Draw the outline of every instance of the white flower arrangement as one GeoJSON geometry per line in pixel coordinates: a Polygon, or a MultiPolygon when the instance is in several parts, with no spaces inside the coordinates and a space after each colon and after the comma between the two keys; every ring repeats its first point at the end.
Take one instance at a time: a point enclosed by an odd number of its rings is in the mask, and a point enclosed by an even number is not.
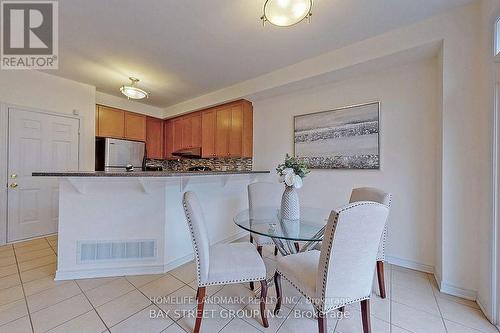
{"type": "Polygon", "coordinates": [[[284,183],[287,186],[292,186],[298,189],[303,186],[303,178],[310,172],[303,161],[300,160],[295,157],[292,157],[287,154],[285,158],[285,163],[279,165],[276,169],[277,172],[280,177],[280,182],[284,183]]]}
{"type": "Polygon", "coordinates": [[[294,170],[291,168],[287,168],[283,170],[283,175],[281,175],[280,180],[281,183],[285,183],[288,186],[292,186],[298,189],[302,187],[303,183],[302,179],[299,175],[295,174],[294,170]]]}

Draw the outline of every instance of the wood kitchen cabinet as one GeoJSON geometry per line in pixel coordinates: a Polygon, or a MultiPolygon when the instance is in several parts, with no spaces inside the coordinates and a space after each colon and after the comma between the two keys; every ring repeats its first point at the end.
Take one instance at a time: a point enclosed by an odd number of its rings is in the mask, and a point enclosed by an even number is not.
{"type": "Polygon", "coordinates": [[[202,111],[202,157],[252,157],[253,151],[253,125],[252,104],[247,101],[243,100],[217,107],[207,111],[202,111]]]}
{"type": "Polygon", "coordinates": [[[97,105],[96,110],[96,136],[103,137],[141,141],[146,141],[146,116],[114,108],[101,105],[97,105]]]}
{"type": "Polygon", "coordinates": [[[179,150],[182,149],[182,134],[183,128],[184,122],[183,124],[182,118],[177,118],[172,120],[173,141],[173,150],[174,152],[179,150]]]}
{"type": "Polygon", "coordinates": [[[202,143],[202,120],[201,113],[197,113],[193,114],[190,121],[190,124],[192,128],[191,135],[191,141],[192,147],[201,147],[202,143]]]}
{"type": "Polygon", "coordinates": [[[96,136],[123,139],[125,132],[124,124],[125,118],[125,111],[109,107],[99,105],[97,108],[98,115],[97,116],[97,131],[96,136]]]}
{"type": "Polygon", "coordinates": [[[125,130],[125,138],[131,140],[142,141],[146,141],[146,116],[129,112],[125,112],[125,117],[124,115],[125,120],[124,124],[125,130]]]}
{"type": "Polygon", "coordinates": [[[215,140],[215,145],[216,157],[228,157],[229,155],[228,145],[229,141],[229,137],[231,122],[231,107],[226,106],[216,110],[216,117],[215,140]]]}
{"type": "Polygon", "coordinates": [[[216,121],[216,110],[208,110],[210,111],[205,111],[201,113],[201,136],[202,144],[201,142],[202,152],[202,158],[211,158],[216,157],[215,143],[216,121]]]}
{"type": "Polygon", "coordinates": [[[242,100],[231,103],[166,120],[164,123],[164,158],[169,159],[175,159],[172,153],[179,150],[201,147],[201,154],[203,158],[252,157],[253,133],[253,125],[252,104],[245,100],[242,100]]]}
{"type": "Polygon", "coordinates": [[[173,135],[173,150],[175,151],[183,149],[188,149],[197,147],[201,147],[201,122],[202,122],[200,113],[196,113],[194,114],[190,114],[176,118],[172,119],[173,135]]]}
{"type": "Polygon", "coordinates": [[[181,145],[181,149],[185,149],[193,147],[192,146],[192,131],[193,129],[191,125],[191,117],[189,116],[185,116],[180,119],[181,124],[181,131],[182,133],[181,138],[182,136],[181,145]]]}
{"type": "Polygon", "coordinates": [[[164,121],[161,119],[151,117],[147,117],[146,122],[146,143],[147,157],[153,159],[163,159],[164,157],[164,121]]]}
{"type": "Polygon", "coordinates": [[[164,123],[164,158],[167,159],[173,159],[176,157],[171,154],[174,152],[174,140],[173,121],[171,120],[166,120],[164,123]]]}
{"type": "Polygon", "coordinates": [[[242,157],[243,122],[243,110],[241,105],[236,105],[231,107],[231,123],[229,128],[228,139],[228,145],[227,152],[228,156],[233,157],[242,157]]]}

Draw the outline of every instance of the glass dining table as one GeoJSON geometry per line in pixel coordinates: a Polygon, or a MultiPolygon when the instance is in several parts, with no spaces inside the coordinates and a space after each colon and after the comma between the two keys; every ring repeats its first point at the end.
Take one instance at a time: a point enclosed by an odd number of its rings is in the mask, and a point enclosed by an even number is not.
{"type": "Polygon", "coordinates": [[[317,243],[322,241],[326,225],[330,214],[330,210],[317,208],[303,207],[300,208],[300,219],[296,220],[289,220],[281,218],[281,213],[279,207],[257,207],[259,208],[248,209],[239,213],[234,217],[234,221],[239,227],[252,233],[264,236],[271,238],[279,251],[284,256],[295,253],[308,251],[314,247],[317,243]]]}

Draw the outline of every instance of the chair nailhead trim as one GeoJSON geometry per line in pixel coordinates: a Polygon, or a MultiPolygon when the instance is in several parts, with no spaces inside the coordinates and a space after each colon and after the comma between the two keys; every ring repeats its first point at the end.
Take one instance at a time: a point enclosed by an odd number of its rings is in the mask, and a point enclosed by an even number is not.
{"type": "Polygon", "coordinates": [[[200,262],[197,243],[194,234],[191,218],[187,208],[187,205],[184,199],[183,201],[183,206],[185,214],[187,219],[190,232],[192,240],[193,247],[194,249],[196,262],[197,276],[198,283],[199,285],[201,279],[200,266],[200,262]]]}
{"type": "Polygon", "coordinates": [[[280,276],[281,276],[286,280],[293,286],[305,297],[313,304],[316,310],[324,314],[328,312],[339,308],[353,303],[359,302],[363,300],[371,298],[368,296],[352,300],[350,300],[346,302],[340,303],[327,309],[321,310],[319,309],[318,304],[320,307],[324,307],[324,299],[321,299],[322,303],[317,304],[318,302],[317,300],[312,298],[309,296],[303,291],[292,281],[286,277],[283,273],[278,270],[276,270],[280,276]]]}
{"type": "Polygon", "coordinates": [[[248,282],[252,282],[261,281],[266,279],[266,275],[262,277],[250,278],[234,280],[231,280],[219,282],[215,282],[201,283],[199,281],[199,285],[200,287],[214,285],[232,284],[248,282]]]}

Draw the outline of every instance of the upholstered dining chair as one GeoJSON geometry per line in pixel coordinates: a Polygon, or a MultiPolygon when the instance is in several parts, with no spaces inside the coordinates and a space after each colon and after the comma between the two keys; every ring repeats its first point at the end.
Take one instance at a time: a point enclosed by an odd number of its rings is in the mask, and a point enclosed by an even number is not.
{"type": "Polygon", "coordinates": [[[374,202],[363,201],[350,204],[331,212],[325,231],[324,238],[321,247],[321,251],[315,250],[308,251],[277,258],[277,266],[274,278],[277,292],[277,302],[275,310],[275,315],[279,312],[281,305],[281,277],[285,278],[303,295],[311,302],[317,314],[319,333],[327,333],[327,313],[355,302],[361,302],[361,314],[364,333],[371,333],[369,300],[371,296],[373,277],[379,244],[390,209],[385,205],[374,202]]]}
{"type": "MultiPolygon", "coordinates": [[[[252,218],[252,211],[259,208],[266,208],[279,207],[282,193],[282,187],[278,184],[267,182],[256,182],[248,185],[248,200],[250,216],[252,218]]],[[[275,245],[271,238],[252,233],[250,235],[250,242],[255,243],[258,251],[262,257],[262,246],[267,245],[275,245]]],[[[277,249],[275,246],[275,255],[277,255],[277,249]]]]}
{"type": "MultiPolygon", "coordinates": [[[[278,184],[267,182],[255,182],[248,185],[248,195],[249,213],[251,218],[255,214],[260,214],[255,212],[260,208],[268,208],[279,207],[280,205],[282,191],[282,187],[278,184]]],[[[262,248],[266,245],[274,245],[274,243],[271,238],[261,235],[253,233],[250,233],[250,242],[255,244],[259,253],[262,258],[262,248]]],[[[274,251],[274,255],[277,255],[278,251],[276,245],[274,251]]],[[[251,290],[254,290],[253,282],[250,282],[250,286],[251,290]]]]}
{"type": "MultiPolygon", "coordinates": [[[[352,190],[350,199],[350,203],[361,201],[370,201],[379,203],[385,205],[390,209],[391,205],[392,198],[391,194],[385,192],[379,189],[371,187],[363,187],[359,188],[356,188],[352,190]]],[[[386,298],[385,283],[384,271],[385,251],[387,235],[387,223],[384,228],[383,234],[381,238],[379,247],[377,255],[377,262],[376,266],[377,270],[377,276],[380,295],[381,298],[386,298]]]]}
{"type": "Polygon", "coordinates": [[[206,294],[206,286],[217,285],[234,284],[257,281],[261,281],[261,288],[260,309],[263,325],[267,329],[268,325],[265,308],[265,302],[267,294],[266,268],[263,260],[251,243],[239,243],[221,244],[210,247],[208,234],[203,212],[198,199],[195,193],[189,191],[184,193],[183,198],[183,206],[191,236],[196,261],[198,289],[197,292],[197,312],[194,330],[194,333],[198,333],[200,330],[206,294]]]}
{"type": "MultiPolygon", "coordinates": [[[[385,205],[390,209],[392,201],[392,195],[381,190],[376,188],[370,187],[359,187],[361,188],[356,188],[351,191],[350,203],[361,201],[370,201],[379,203],[385,205]]],[[[377,255],[377,261],[376,265],[378,285],[379,289],[380,297],[384,299],[386,298],[385,283],[384,271],[385,251],[387,236],[387,224],[385,225],[383,234],[381,238],[377,255]]],[[[322,244],[319,244],[314,247],[316,250],[320,250],[322,244]]]]}

